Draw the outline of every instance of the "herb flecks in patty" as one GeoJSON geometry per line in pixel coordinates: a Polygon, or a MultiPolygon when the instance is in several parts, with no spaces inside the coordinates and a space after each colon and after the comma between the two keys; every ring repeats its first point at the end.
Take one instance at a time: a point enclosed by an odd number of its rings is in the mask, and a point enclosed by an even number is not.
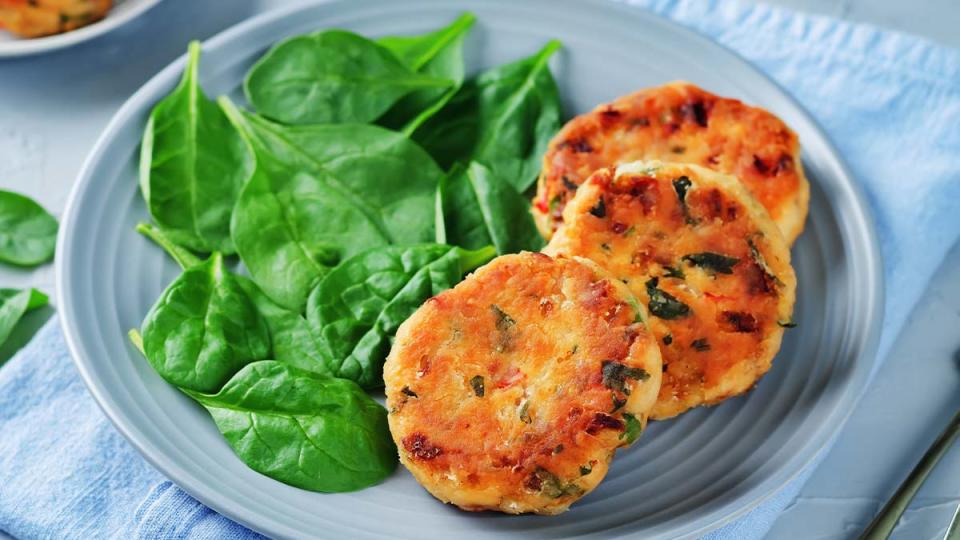
{"type": "Polygon", "coordinates": [[[533,491],[537,491],[548,497],[556,499],[565,496],[578,496],[583,494],[585,490],[576,484],[571,482],[567,483],[562,482],[557,476],[545,468],[537,467],[527,480],[524,485],[533,491]]]}
{"type": "Polygon", "coordinates": [[[651,314],[659,318],[666,320],[671,320],[687,316],[690,311],[689,307],[675,297],[664,291],[658,288],[659,281],[658,278],[652,278],[646,282],[646,288],[649,299],[648,308],[651,314]]]}
{"type": "Polygon", "coordinates": [[[763,271],[769,279],[779,287],[786,286],[772,271],[768,265],[756,244],[754,237],[763,236],[762,233],[756,233],[747,237],[746,241],[750,249],[751,255],[755,262],[763,271]]]}
{"type": "Polygon", "coordinates": [[[490,306],[496,317],[496,328],[501,331],[507,330],[513,327],[517,322],[498,306],[494,304],[490,306]]]}
{"type": "Polygon", "coordinates": [[[627,379],[632,379],[642,381],[648,380],[650,376],[648,372],[642,368],[630,367],[622,363],[608,360],[603,362],[601,368],[603,385],[608,388],[622,393],[626,395],[630,395],[630,389],[627,383],[627,379]]]}
{"type": "Polygon", "coordinates": [[[733,268],[739,261],[739,259],[712,252],[700,252],[686,255],[681,259],[697,266],[714,273],[725,274],[733,274],[733,268]]]}
{"type": "Polygon", "coordinates": [[[495,317],[495,326],[500,335],[496,348],[497,352],[504,352],[510,348],[512,340],[511,331],[516,325],[516,321],[512,317],[502,310],[499,306],[492,304],[490,308],[495,317]]]}
{"type": "Polygon", "coordinates": [[[681,268],[677,267],[669,266],[663,266],[665,272],[664,277],[668,278],[685,279],[685,275],[681,268]]]}
{"type": "Polygon", "coordinates": [[[616,394],[612,394],[612,406],[611,413],[615,413],[626,405],[627,401],[628,400],[619,398],[616,394]]]}
{"type": "Polygon", "coordinates": [[[705,352],[711,350],[711,346],[706,338],[695,339],[691,344],[692,348],[699,352],[705,352]]]}
{"type": "Polygon", "coordinates": [[[623,413],[623,417],[625,422],[625,427],[624,431],[619,437],[621,440],[625,439],[627,444],[631,444],[637,440],[642,432],[642,424],[633,414],[627,413],[623,413]]]}
{"type": "Polygon", "coordinates": [[[485,391],[484,377],[480,375],[476,375],[470,379],[470,384],[474,392],[477,397],[484,397],[485,391]]]}
{"type": "Polygon", "coordinates": [[[689,214],[688,208],[685,201],[686,195],[690,187],[692,187],[692,183],[688,177],[684,175],[672,181],[673,186],[678,198],[686,223],[692,225],[696,224],[697,220],[691,217],[689,214]]]}
{"type": "Polygon", "coordinates": [[[524,401],[519,410],[519,418],[523,423],[528,424],[532,424],[532,419],[529,412],[529,408],[530,404],[529,400],[524,401]]]}
{"type": "Polygon", "coordinates": [[[590,214],[598,218],[604,218],[606,215],[606,206],[603,197],[600,197],[593,207],[589,211],[590,214]]]}

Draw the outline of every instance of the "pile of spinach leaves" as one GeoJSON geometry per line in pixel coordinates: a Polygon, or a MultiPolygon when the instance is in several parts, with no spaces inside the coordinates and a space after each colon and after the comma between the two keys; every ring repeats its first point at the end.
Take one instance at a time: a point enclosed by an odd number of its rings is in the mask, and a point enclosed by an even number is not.
{"type": "MultiPolygon", "coordinates": [[[[57,220],[33,200],[23,195],[8,191],[0,190],[0,263],[18,267],[34,267],[48,262],[53,258],[58,228],[57,220]]],[[[13,332],[14,328],[27,312],[46,306],[48,302],[48,296],[37,289],[22,289],[0,288],[0,345],[4,344],[13,332]]]]}
{"type": "Polygon", "coordinates": [[[270,49],[248,72],[243,87],[249,110],[225,97],[213,101],[201,89],[200,45],[192,42],[181,82],[155,106],[148,120],[141,148],[140,188],[153,222],[137,228],[178,262],[184,271],[161,295],[131,338],[157,373],[207,409],[237,456],[253,469],[292,486],[326,492],[354,490],[377,483],[393,471],[398,457],[387,427],[386,410],[366,392],[382,387],[382,368],[398,326],[427,299],[457,284],[466,274],[499,254],[542,248],[525,195],[535,179],[547,141],[560,127],[560,100],[547,62],[560,45],[552,41],[533,56],[467,77],[462,50],[476,17],[467,12],[445,27],[429,34],[371,39],[338,29],[289,38],[270,49]]]}

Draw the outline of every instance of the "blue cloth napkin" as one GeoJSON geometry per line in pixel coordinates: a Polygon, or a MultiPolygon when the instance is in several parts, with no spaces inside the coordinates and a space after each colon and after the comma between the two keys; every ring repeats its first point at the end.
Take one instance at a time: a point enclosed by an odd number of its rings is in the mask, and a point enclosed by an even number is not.
{"type": "MultiPolygon", "coordinates": [[[[684,24],[734,49],[770,75],[803,103],[824,126],[866,189],[876,217],[884,259],[888,293],[880,355],[884,356],[948,249],[960,238],[960,51],[936,46],[923,40],[821,17],[805,16],[778,9],[723,1],[634,0],[630,2],[684,24]]],[[[58,323],[50,322],[31,344],[0,370],[0,528],[17,538],[257,538],[256,534],[204,507],[155,471],[116,432],[87,393],[71,363],[58,323]]],[[[762,538],[813,469],[745,517],[711,534],[712,538],[762,538]]]]}

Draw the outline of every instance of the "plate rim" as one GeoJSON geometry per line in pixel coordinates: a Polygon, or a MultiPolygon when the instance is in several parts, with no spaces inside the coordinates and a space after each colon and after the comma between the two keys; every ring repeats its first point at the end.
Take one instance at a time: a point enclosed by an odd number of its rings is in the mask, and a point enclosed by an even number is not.
{"type": "Polygon", "coordinates": [[[108,13],[103,19],[92,24],[64,33],[35,38],[24,38],[11,41],[0,42],[0,59],[22,57],[40,54],[66,48],[92,39],[122,26],[157,5],[162,0],[139,0],[134,4],[117,14],[108,13]]]}
{"type": "MultiPolygon", "coordinates": [[[[869,369],[861,380],[853,379],[840,389],[844,393],[854,392],[847,408],[835,407],[821,424],[834,426],[818,430],[823,439],[807,452],[798,452],[778,469],[786,474],[772,473],[758,483],[752,496],[741,495],[708,514],[697,518],[686,527],[676,531],[676,537],[689,538],[698,537],[741,518],[778,494],[805,471],[829,449],[866,391],[879,363],[877,356],[886,299],[882,258],[873,209],[864,188],[856,179],[839,150],[817,120],[782,85],[732,49],[700,33],[641,6],[606,0],[560,0],[561,4],[588,4],[598,9],[613,10],[627,17],[656,19],[695,44],[722,50],[729,59],[766,80],[779,92],[777,98],[787,102],[815,134],[827,151],[839,186],[848,192],[856,214],[852,220],[862,232],[862,249],[867,276],[862,276],[871,305],[858,354],[849,361],[855,365],[870,363],[869,369]]],[[[72,238],[73,224],[78,217],[76,205],[80,195],[92,181],[92,170],[109,146],[109,139],[153,91],[154,87],[163,85],[167,78],[179,76],[187,56],[183,53],[159,71],[130,96],[111,118],[85,159],[67,200],[56,248],[55,266],[57,303],[62,309],[60,321],[71,356],[90,394],[114,426],[152,466],[201,503],[221,514],[253,530],[273,536],[293,537],[302,532],[268,515],[251,511],[227,496],[207,487],[128,427],[123,414],[110,399],[108,389],[102,387],[87,366],[88,361],[81,355],[80,336],[69,316],[72,292],[65,277],[69,265],[65,256],[72,238]]],[[[225,29],[202,42],[203,50],[218,47],[260,26],[267,25],[298,12],[329,4],[351,4],[350,0],[312,0],[265,11],[225,29]]],[[[147,0],[145,10],[161,0],[147,0]]]]}

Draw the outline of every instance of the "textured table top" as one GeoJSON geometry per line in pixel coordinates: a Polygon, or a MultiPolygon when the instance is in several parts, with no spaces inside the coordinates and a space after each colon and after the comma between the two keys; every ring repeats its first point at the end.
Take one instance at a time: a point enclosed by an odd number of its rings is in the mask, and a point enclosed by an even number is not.
{"type": "MultiPolygon", "coordinates": [[[[0,188],[26,193],[57,215],[61,213],[71,186],[83,160],[107,122],[124,100],[153,74],[183,52],[189,39],[202,39],[270,7],[288,3],[283,0],[231,0],[229,10],[215,10],[216,0],[166,0],[151,14],[170,21],[164,34],[143,39],[143,21],[135,21],[106,40],[98,40],[48,55],[0,61],[0,188]],[[198,8],[200,1],[211,9],[198,8]]],[[[785,511],[771,533],[770,538],[838,539],[854,537],[870,520],[960,405],[960,370],[955,359],[960,341],[960,248],[956,245],[914,313],[884,366],[852,416],[836,444],[793,505],[785,511]]],[[[770,0],[792,8],[870,23],[923,35],[946,45],[959,46],[960,1],[931,0],[919,11],[913,4],[886,0],[770,0]]],[[[893,538],[932,539],[941,537],[960,498],[960,449],[949,453],[919,494],[893,538]]],[[[0,269],[0,287],[34,286],[52,294],[54,281],[52,265],[33,270],[0,269]]],[[[30,314],[9,343],[0,348],[0,364],[29,339],[33,332],[54,312],[50,309],[30,314]]]]}

